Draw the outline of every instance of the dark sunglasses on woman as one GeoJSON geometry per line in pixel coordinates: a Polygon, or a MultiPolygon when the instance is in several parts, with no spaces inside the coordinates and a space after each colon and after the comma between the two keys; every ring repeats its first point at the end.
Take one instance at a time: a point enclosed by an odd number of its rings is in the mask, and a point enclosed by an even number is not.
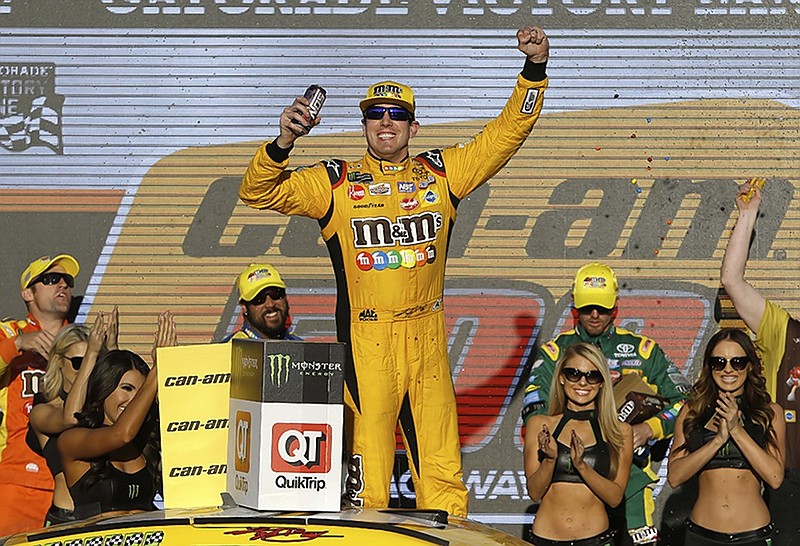
{"type": "Polygon", "coordinates": [[[82,356],[75,356],[71,357],[67,357],[67,358],[71,363],[72,367],[75,371],[79,371],[83,361],[84,357],[82,356]]]}
{"type": "Polygon", "coordinates": [[[709,365],[712,370],[718,372],[723,371],[726,367],[728,362],[730,362],[732,368],[736,371],[740,371],[744,370],[749,362],[749,358],[746,356],[739,356],[728,359],[721,356],[709,356],[709,365]]]}
{"type": "Polygon", "coordinates": [[[572,383],[578,383],[582,377],[585,378],[587,383],[594,385],[598,384],[604,381],[602,373],[597,369],[586,372],[570,367],[564,367],[562,370],[562,374],[566,379],[572,383]]]}

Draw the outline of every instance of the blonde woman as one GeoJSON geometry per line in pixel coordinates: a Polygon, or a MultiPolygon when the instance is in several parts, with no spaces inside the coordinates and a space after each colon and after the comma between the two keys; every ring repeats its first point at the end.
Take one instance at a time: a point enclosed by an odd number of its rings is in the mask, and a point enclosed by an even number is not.
{"type": "Polygon", "coordinates": [[[537,546],[612,546],[615,532],[610,529],[607,508],[616,506],[622,501],[629,476],[633,449],[632,429],[628,424],[620,423],[617,417],[607,360],[597,347],[582,342],[567,348],[557,364],[552,384],[548,415],[535,415],[528,421],[525,437],[524,459],[528,493],[532,500],[541,503],[533,524],[533,543],[537,546]]]}
{"type": "Polygon", "coordinates": [[[53,500],[44,523],[47,526],[74,520],[73,503],[64,477],[60,454],[57,448],[57,438],[61,433],[78,424],[74,414],[80,410],[84,401],[87,380],[105,343],[116,347],[118,313],[116,309],[110,315],[100,314],[91,329],[84,325],[70,324],[62,328],[55,337],[48,358],[48,365],[44,376],[42,393],[36,395],[29,419],[28,445],[43,456],[54,478],[54,489],[53,500]]]}

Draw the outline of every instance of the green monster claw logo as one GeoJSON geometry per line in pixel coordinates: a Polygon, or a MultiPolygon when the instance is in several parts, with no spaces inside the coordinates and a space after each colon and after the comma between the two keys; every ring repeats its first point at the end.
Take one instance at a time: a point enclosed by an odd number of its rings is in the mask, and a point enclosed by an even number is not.
{"type": "Polygon", "coordinates": [[[269,361],[270,373],[270,380],[272,384],[279,387],[284,385],[288,382],[289,376],[289,369],[291,360],[289,355],[279,354],[266,355],[269,361]]]}

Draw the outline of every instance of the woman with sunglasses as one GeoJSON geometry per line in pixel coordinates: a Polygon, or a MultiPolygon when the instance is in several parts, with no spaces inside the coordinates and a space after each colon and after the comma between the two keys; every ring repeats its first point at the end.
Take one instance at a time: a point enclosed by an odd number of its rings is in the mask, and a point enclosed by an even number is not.
{"type": "Polygon", "coordinates": [[[772,544],[773,530],[770,513],[762,496],[762,483],[776,489],[781,484],[784,474],[785,427],[782,408],[770,400],[756,350],[750,338],[741,330],[723,329],[713,336],[706,347],[702,368],[693,392],[676,420],[674,445],[668,466],[668,481],[673,488],[699,474],[699,493],[687,523],[685,546],[706,546],[725,544],[764,546],[772,544]]]}
{"type": "MultiPolygon", "coordinates": [[[[102,513],[119,510],[152,510],[154,497],[160,490],[160,444],[158,440],[157,409],[154,404],[157,391],[157,373],[155,364],[152,371],[141,357],[130,351],[115,350],[107,352],[97,363],[89,377],[82,411],[77,415],[78,425],[62,433],[58,441],[66,482],[75,505],[75,516],[79,519],[102,513]]],[[[155,347],[174,346],[176,342],[174,323],[170,312],[160,314],[155,347]]]]}
{"type": "Polygon", "coordinates": [[[116,348],[118,312],[116,307],[107,320],[105,314],[99,314],[91,330],[85,325],[70,324],[61,329],[54,339],[48,358],[48,362],[43,381],[43,391],[34,395],[34,405],[29,417],[28,445],[33,450],[43,456],[54,479],[54,491],[52,503],[45,520],[45,526],[74,520],[72,499],[67,488],[57,444],[57,438],[65,430],[77,424],[75,414],[83,404],[87,379],[105,342],[107,348],[116,348]]]}
{"type": "Polygon", "coordinates": [[[528,493],[531,499],[540,503],[533,525],[533,543],[537,546],[575,545],[580,546],[612,546],[615,532],[610,527],[607,508],[616,506],[622,501],[630,472],[633,444],[631,426],[617,419],[607,360],[596,346],[585,343],[578,343],[567,348],[557,364],[552,384],[548,415],[535,415],[529,419],[525,435],[524,459],[528,493]]]}

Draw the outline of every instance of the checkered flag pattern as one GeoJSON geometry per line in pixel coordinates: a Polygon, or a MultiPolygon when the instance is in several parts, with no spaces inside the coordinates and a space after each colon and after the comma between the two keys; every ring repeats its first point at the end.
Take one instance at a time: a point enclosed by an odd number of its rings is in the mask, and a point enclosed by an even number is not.
{"type": "Polygon", "coordinates": [[[116,534],[106,538],[105,542],[105,546],[122,546],[124,541],[124,536],[120,534],[116,534]]]}
{"type": "Polygon", "coordinates": [[[124,543],[124,546],[141,546],[144,537],[142,532],[135,532],[137,533],[132,533],[126,536],[124,543]]]}
{"type": "Polygon", "coordinates": [[[59,154],[63,153],[61,118],[61,111],[63,104],[63,95],[58,95],[37,97],[31,101],[30,109],[27,113],[10,116],[0,119],[0,146],[12,151],[23,151],[33,146],[42,146],[47,147],[59,154]]]}
{"type": "Polygon", "coordinates": [[[159,544],[163,541],[164,535],[164,531],[157,531],[148,534],[145,540],[144,546],[151,546],[159,544]]]}
{"type": "Polygon", "coordinates": [[[66,541],[64,545],[65,546],[82,546],[83,542],[82,539],[77,538],[79,539],[74,539],[66,541]]]}
{"type": "Polygon", "coordinates": [[[103,546],[103,537],[99,536],[89,538],[85,540],[84,546],[103,546]]]}

